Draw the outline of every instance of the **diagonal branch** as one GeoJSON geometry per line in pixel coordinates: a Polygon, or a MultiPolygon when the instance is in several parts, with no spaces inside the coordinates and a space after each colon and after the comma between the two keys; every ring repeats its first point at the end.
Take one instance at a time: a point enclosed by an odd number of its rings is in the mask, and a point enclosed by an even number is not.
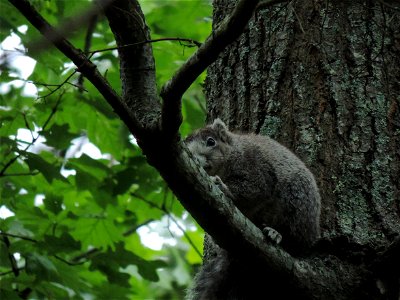
{"type": "MultiPolygon", "coordinates": [[[[101,11],[100,7],[92,5],[91,7],[81,13],[75,14],[73,18],[69,18],[61,22],[56,31],[54,35],[50,31],[49,33],[27,45],[30,53],[37,53],[45,50],[49,47],[52,42],[53,44],[61,39],[70,37],[76,30],[89,23],[90,28],[93,24],[93,19],[95,19],[101,11]]],[[[111,4],[115,0],[100,0],[103,7],[111,4]]]]}
{"type": "Polygon", "coordinates": [[[190,153],[180,141],[173,148],[165,139],[159,148],[148,152],[147,156],[152,165],[156,167],[185,208],[206,232],[211,235],[216,243],[234,256],[239,257],[246,262],[261,264],[265,269],[272,273],[289,287],[299,293],[299,299],[319,299],[318,295],[325,295],[325,299],[339,299],[336,295],[341,294],[350,286],[356,286],[355,282],[365,278],[366,274],[360,274],[356,266],[348,265],[344,268],[345,263],[338,260],[333,263],[316,256],[304,259],[296,259],[283,250],[266,242],[263,233],[249,220],[242,214],[229,198],[224,195],[215,185],[204,170],[200,168],[192,159],[190,153]],[[348,285],[342,285],[342,281],[345,276],[348,285]],[[330,264],[336,264],[333,268],[330,264]],[[333,272],[332,268],[338,270],[333,272]]]}
{"type": "Polygon", "coordinates": [[[81,50],[76,48],[67,40],[53,27],[45,20],[27,0],[9,0],[10,3],[17,8],[22,15],[52,43],[59,50],[75,64],[80,72],[94,85],[124,122],[133,133],[138,136],[143,135],[142,128],[138,121],[115,91],[112,88],[104,77],[99,72],[96,67],[86,56],[81,50]]]}
{"type": "Polygon", "coordinates": [[[186,47],[195,47],[193,46],[200,47],[201,43],[192,39],[175,37],[167,37],[165,38],[161,38],[149,40],[144,40],[146,41],[138,42],[133,44],[121,45],[123,46],[110,47],[96,50],[88,51],[88,53],[92,54],[97,53],[114,50],[117,50],[128,47],[135,47],[148,43],[152,43],[168,41],[176,41],[180,42],[180,44],[186,47]],[[188,44],[183,44],[184,42],[188,44]]]}
{"type": "Polygon", "coordinates": [[[145,136],[137,137],[138,141],[142,148],[147,143],[153,142],[150,133],[158,132],[158,127],[160,112],[159,98],[156,86],[155,63],[151,43],[143,42],[151,40],[150,35],[150,31],[145,21],[140,5],[137,0],[125,1],[127,0],[115,0],[112,4],[104,10],[117,44],[120,61],[120,75],[122,83],[122,97],[124,102],[142,126],[146,128],[148,134],[145,136]],[[126,45],[136,45],[132,47],[126,47],[126,45]]]}
{"type": "MultiPolygon", "coordinates": [[[[91,48],[93,35],[95,31],[96,26],[98,22],[98,14],[93,14],[89,19],[89,23],[86,32],[85,38],[84,51],[85,55],[88,55],[91,48]]],[[[79,91],[82,93],[84,89],[83,87],[84,77],[82,73],[79,76],[78,81],[79,91]]]]}
{"type": "MultiPolygon", "coordinates": [[[[182,121],[181,104],[181,98],[183,94],[203,71],[212,63],[216,60],[218,56],[227,46],[238,38],[247,24],[259,2],[252,0],[240,0],[231,15],[222,22],[199,48],[180,68],[174,75],[173,78],[164,85],[161,92],[161,96],[163,100],[162,115],[162,130],[166,133],[173,135],[177,133],[179,127],[182,121]]],[[[287,0],[267,0],[262,2],[263,8],[267,6],[282,2],[287,2],[287,0]]]]}

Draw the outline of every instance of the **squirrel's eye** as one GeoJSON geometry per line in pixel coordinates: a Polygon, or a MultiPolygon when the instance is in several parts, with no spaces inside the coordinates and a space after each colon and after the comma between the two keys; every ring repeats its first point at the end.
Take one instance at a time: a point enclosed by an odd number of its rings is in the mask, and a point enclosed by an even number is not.
{"type": "Polygon", "coordinates": [[[206,142],[206,146],[209,147],[214,147],[216,145],[216,141],[211,137],[208,137],[206,142]]]}

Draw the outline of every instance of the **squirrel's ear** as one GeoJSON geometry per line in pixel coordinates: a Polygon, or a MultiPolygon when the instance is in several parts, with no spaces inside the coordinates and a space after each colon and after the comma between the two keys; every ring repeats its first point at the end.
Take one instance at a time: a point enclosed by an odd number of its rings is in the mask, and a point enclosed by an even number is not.
{"type": "Polygon", "coordinates": [[[213,121],[212,128],[217,131],[224,130],[228,131],[227,127],[223,121],[219,118],[218,118],[213,121]]]}
{"type": "Polygon", "coordinates": [[[228,129],[224,122],[220,119],[218,118],[216,119],[215,119],[212,125],[211,124],[212,129],[216,132],[218,136],[222,141],[226,143],[230,143],[231,141],[231,137],[228,129]]]}

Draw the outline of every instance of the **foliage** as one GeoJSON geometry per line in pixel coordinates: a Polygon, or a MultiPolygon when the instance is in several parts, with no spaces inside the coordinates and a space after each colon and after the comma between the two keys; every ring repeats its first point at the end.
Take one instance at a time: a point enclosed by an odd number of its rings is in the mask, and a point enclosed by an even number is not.
{"type": "MultiPolygon", "coordinates": [[[[27,79],[27,57],[16,51],[3,51],[0,60],[1,74],[0,95],[0,273],[0,299],[35,298],[40,299],[180,299],[190,280],[193,267],[201,261],[196,249],[201,249],[202,233],[188,216],[154,169],[149,166],[126,127],[90,83],[83,81],[83,89],[78,88],[79,76],[71,62],[55,49],[49,48],[33,53],[34,69],[27,79]],[[141,242],[140,230],[156,233],[165,241],[161,250],[154,250],[141,242]]],[[[207,1],[141,1],[153,38],[177,37],[203,41],[211,29],[210,19],[211,7],[207,1]]],[[[29,56],[29,46],[41,38],[38,33],[8,2],[2,1],[0,5],[0,41],[22,39],[18,49],[25,49],[29,56]]],[[[176,69],[195,49],[175,41],[153,43],[157,69],[158,87],[167,81],[176,69]]],[[[36,1],[31,2],[50,23],[57,25],[88,7],[91,1],[36,1]]],[[[204,119],[203,97],[200,84],[204,78],[200,78],[185,95],[183,111],[185,121],[181,129],[182,136],[200,126],[204,119]]],[[[92,59],[116,91],[121,90],[116,50],[96,53],[92,59]]],[[[91,51],[115,46],[114,39],[105,19],[100,17],[91,40],[91,51]]],[[[83,49],[87,24],[83,24],[68,37],[74,45],[83,49]]]]}

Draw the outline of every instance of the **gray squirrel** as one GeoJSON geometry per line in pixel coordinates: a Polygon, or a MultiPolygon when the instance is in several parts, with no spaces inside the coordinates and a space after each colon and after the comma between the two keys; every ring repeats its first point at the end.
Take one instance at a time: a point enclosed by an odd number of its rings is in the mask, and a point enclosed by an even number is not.
{"type": "MultiPolygon", "coordinates": [[[[269,137],[252,134],[239,134],[230,132],[224,123],[219,119],[215,119],[213,123],[195,132],[184,140],[188,148],[219,187],[234,203],[248,219],[279,243],[282,237],[280,245],[292,255],[304,255],[317,240],[320,234],[320,197],[314,177],[304,163],[288,149],[269,137]]],[[[259,281],[260,277],[254,276],[256,266],[249,266],[230,256],[228,252],[216,245],[210,236],[206,236],[205,247],[207,256],[201,269],[194,279],[194,283],[185,299],[202,299],[206,300],[221,299],[259,299],[266,285],[259,281]]]]}

